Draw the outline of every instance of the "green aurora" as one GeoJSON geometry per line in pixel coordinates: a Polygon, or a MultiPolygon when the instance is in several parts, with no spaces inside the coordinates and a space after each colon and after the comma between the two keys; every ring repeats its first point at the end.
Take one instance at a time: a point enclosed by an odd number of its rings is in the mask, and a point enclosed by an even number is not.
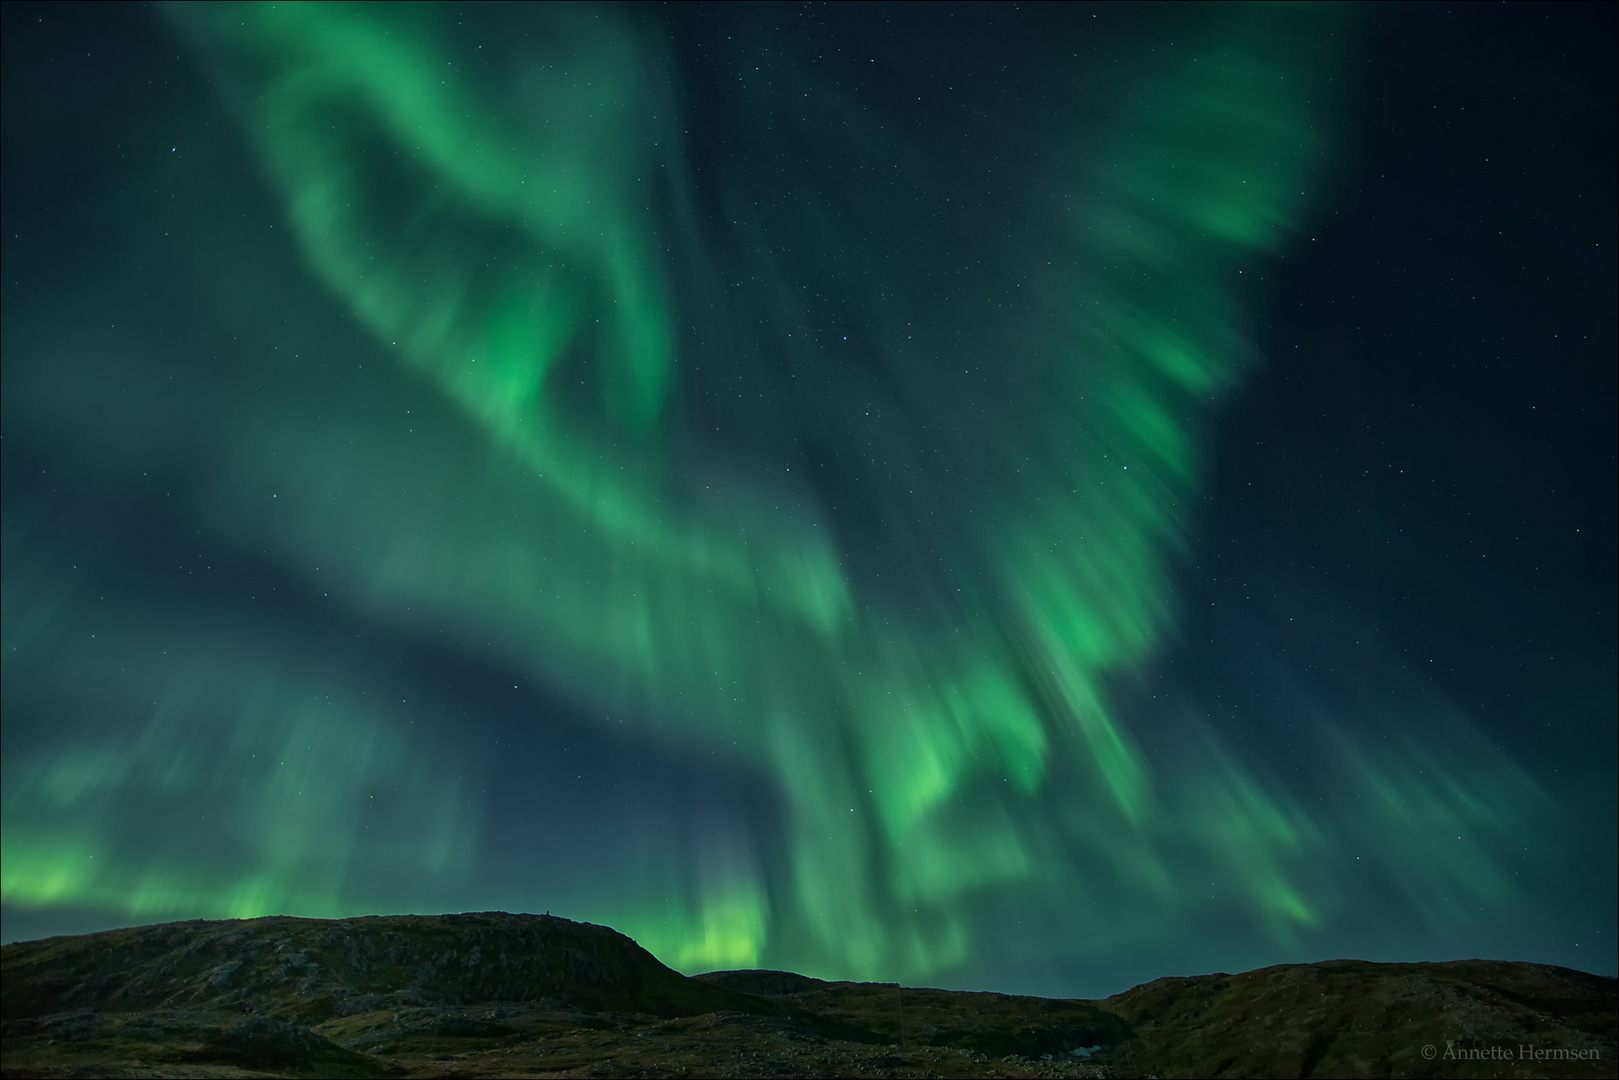
{"type": "MultiPolygon", "coordinates": [[[[219,97],[176,120],[165,198],[144,195],[142,236],[108,239],[121,274],[153,278],[103,319],[6,316],[7,427],[146,491],[209,550],[242,551],[332,617],[330,634],[252,597],[213,609],[95,577],[113,541],[64,547],[51,522],[14,505],[5,525],[4,901],[14,909],[89,908],[126,921],[491,908],[552,911],[616,926],[683,971],[770,965],[826,976],[920,980],[961,969],[987,950],[1086,957],[1172,946],[1225,924],[1260,956],[1285,955],[1354,918],[1366,895],[1391,896],[1419,926],[1501,915],[1520,903],[1506,859],[1554,812],[1541,787],[1414,677],[1380,714],[1345,717],[1324,704],[1294,751],[1308,777],[1130,683],[1177,634],[1176,571],[1190,551],[1208,423],[1257,362],[1245,277],[1292,245],[1326,170],[1355,29],[1344,10],[1266,4],[1187,12],[1171,49],[1120,39],[1124,75],[1058,77],[1064,44],[1030,64],[1025,102],[998,106],[976,152],[934,158],[835,80],[807,74],[788,38],[730,99],[730,125],[758,168],[718,177],[695,149],[680,50],[647,10],[601,7],[506,10],[261,4],[174,7],[170,22],[219,97]],[[498,855],[518,869],[486,875],[496,812],[494,751],[390,683],[336,627],[348,618],[401,629],[568,701],[618,739],[753,779],[775,808],[768,815],[628,813],[587,840],[589,871],[554,872],[519,840],[498,855]],[[32,710],[57,719],[22,731],[12,719],[32,710]]],[[[537,718],[524,753],[557,756],[537,718]]],[[[534,831],[577,833],[585,823],[532,821],[534,831]]]]}

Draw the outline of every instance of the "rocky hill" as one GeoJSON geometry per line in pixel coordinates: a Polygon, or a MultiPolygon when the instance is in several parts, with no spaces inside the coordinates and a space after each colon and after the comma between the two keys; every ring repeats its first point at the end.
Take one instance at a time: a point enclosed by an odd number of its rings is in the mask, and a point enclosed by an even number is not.
{"type": "Polygon", "coordinates": [[[612,929],[544,916],[491,914],[187,922],[8,945],[0,953],[1,1075],[12,1076],[1065,1076],[1614,1076],[1619,1014],[1615,980],[1560,968],[1492,961],[1400,965],[1341,961],[1156,981],[1099,1002],[817,981],[787,972],[736,971],[685,978],[612,929]]]}

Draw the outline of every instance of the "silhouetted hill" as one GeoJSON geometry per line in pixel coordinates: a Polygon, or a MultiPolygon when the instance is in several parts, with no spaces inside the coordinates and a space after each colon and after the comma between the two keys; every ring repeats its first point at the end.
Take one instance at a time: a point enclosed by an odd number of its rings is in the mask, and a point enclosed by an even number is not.
{"type": "Polygon", "coordinates": [[[1477,960],[1437,963],[1379,964],[1348,959],[1313,964],[1276,966],[1242,974],[1160,979],[1107,999],[1102,1005],[1129,1023],[1135,1035],[1134,1053],[1141,1069],[1166,1076],[1613,1076],[1619,1019],[1615,979],[1548,965],[1477,960]],[[1582,1059],[1521,1057],[1524,1047],[1587,1055],[1582,1059]],[[1511,1053],[1511,1060],[1481,1056],[1497,1049],[1511,1053]]]}
{"type": "Polygon", "coordinates": [[[1560,968],[1493,961],[1401,965],[1338,961],[1151,982],[1102,1001],[1062,1000],[816,980],[785,971],[729,971],[687,978],[665,967],[630,939],[609,929],[547,916],[489,914],[187,922],[8,945],[0,954],[5,1076],[1019,1076],[1613,1076],[1619,1009],[1615,980],[1560,968]]]}
{"type": "Polygon", "coordinates": [[[471,1005],[494,1001],[549,1002],[583,1009],[674,1016],[748,1007],[749,1002],[728,990],[688,979],[664,966],[631,939],[608,928],[546,916],[488,913],[434,916],[384,916],[330,921],[279,917],[223,922],[191,921],[16,944],[5,948],[5,982],[1,1007],[6,1019],[82,1009],[115,1010],[220,1006],[239,1007],[309,1023],[392,1005],[471,1005]]]}

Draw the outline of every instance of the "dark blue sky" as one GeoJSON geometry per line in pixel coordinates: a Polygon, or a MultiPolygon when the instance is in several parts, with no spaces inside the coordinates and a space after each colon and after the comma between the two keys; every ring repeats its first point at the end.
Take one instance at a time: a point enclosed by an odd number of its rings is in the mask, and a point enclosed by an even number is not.
{"type": "Polygon", "coordinates": [[[3,224],[5,939],[180,918],[505,907],[615,924],[682,969],[758,965],[966,987],[1099,996],[1154,976],[1350,955],[1389,961],[1491,955],[1615,972],[1616,858],[1616,147],[1615,5],[1411,5],[1299,15],[1296,27],[1199,8],[884,6],[394,12],[251,34],[146,7],[5,6],[3,224]],[[472,355],[544,390],[515,413],[453,366],[472,355]],[[478,118],[420,106],[434,49],[478,118]],[[673,357],[654,421],[634,419],[650,348],[673,357]],[[1206,375],[1165,375],[1141,359],[1173,331],[1206,375]],[[519,185],[584,174],[582,216],[519,185]],[[509,346],[499,302],[532,287],[519,337],[558,345],[509,346]],[[1265,222],[1209,240],[1195,206],[1265,222]],[[437,122],[463,162],[406,143],[437,122]],[[326,234],[311,224],[311,200],[338,189],[326,234]],[[286,104],[297,76],[320,88],[304,113],[286,104]]]}

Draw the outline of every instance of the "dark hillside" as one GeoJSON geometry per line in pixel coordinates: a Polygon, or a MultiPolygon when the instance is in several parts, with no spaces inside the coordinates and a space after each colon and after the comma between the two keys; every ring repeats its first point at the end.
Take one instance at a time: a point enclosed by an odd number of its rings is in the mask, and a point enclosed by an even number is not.
{"type": "Polygon", "coordinates": [[[8,1020],[78,1009],[121,1011],[158,1008],[228,1007],[310,1023],[392,1005],[470,1005],[493,1001],[548,1002],[590,1010],[673,1016],[756,1007],[745,996],[688,979],[667,968],[629,938],[605,927],[546,916],[487,913],[437,916],[387,916],[329,921],[278,917],[242,921],[184,922],[6,946],[3,1015],[8,1020]]]}
{"type": "Polygon", "coordinates": [[[727,971],[687,978],[665,967],[632,940],[604,927],[544,916],[488,914],[186,922],[8,945],[0,953],[4,1077],[137,1076],[368,1076],[1401,1077],[1614,1077],[1619,1019],[1615,980],[1562,968],[1496,961],[1384,965],[1348,960],[1154,981],[1101,1001],[1064,1000],[820,980],[780,971],[727,971]]]}
{"type": "Polygon", "coordinates": [[[732,971],[700,975],[695,978],[737,990],[788,998],[795,1004],[820,1015],[869,1029],[890,1042],[959,1048],[997,1057],[1013,1055],[1041,1058],[1063,1055],[1087,1060],[1129,1039],[1130,1028],[1117,1016],[1088,1001],[902,987],[894,984],[825,982],[783,972],[732,971]]]}
{"type": "Polygon", "coordinates": [[[1615,979],[1547,965],[1478,960],[1437,963],[1386,964],[1340,960],[1306,965],[1283,965],[1240,974],[1158,979],[1100,1003],[1132,1025],[1138,1041],[1129,1048],[1142,1070],[1165,1076],[1421,1076],[1454,1077],[1533,1076],[1614,1076],[1619,1003],[1615,979]]]}

